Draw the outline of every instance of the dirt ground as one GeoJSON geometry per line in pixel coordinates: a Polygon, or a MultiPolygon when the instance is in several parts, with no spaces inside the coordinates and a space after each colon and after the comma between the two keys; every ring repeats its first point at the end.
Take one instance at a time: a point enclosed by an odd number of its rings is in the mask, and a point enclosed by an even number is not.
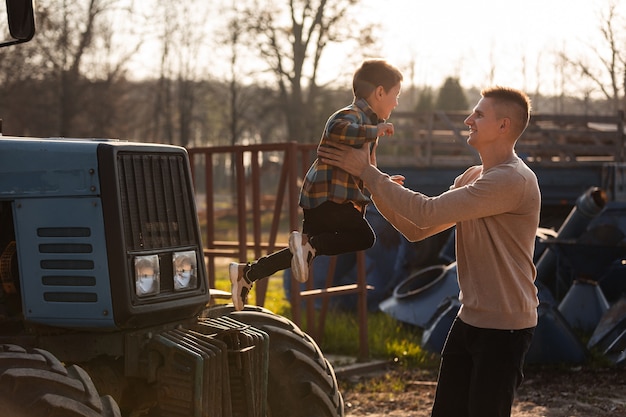
{"type": "MultiPolygon", "coordinates": [[[[597,369],[588,369],[581,367],[565,369],[549,369],[535,365],[526,369],[524,381],[513,407],[512,417],[626,417],[626,368],[597,369]]],[[[365,375],[338,376],[345,403],[346,417],[421,417],[429,416],[436,385],[436,371],[388,369],[365,375]]]]}

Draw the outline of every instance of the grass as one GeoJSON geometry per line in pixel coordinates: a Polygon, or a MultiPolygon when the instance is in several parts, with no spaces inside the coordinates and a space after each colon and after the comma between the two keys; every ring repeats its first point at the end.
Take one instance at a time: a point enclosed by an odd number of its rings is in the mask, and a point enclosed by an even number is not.
{"type": "MultiPolygon", "coordinates": [[[[438,356],[422,349],[421,344],[422,330],[417,327],[406,325],[381,312],[369,312],[368,317],[368,344],[371,359],[387,359],[407,367],[435,367],[438,363],[438,356]]],[[[338,311],[334,310],[327,313],[322,340],[318,342],[322,351],[327,354],[357,357],[359,352],[359,331],[358,320],[356,312],[338,311]]],[[[284,293],[282,275],[278,274],[269,279],[264,307],[280,315],[293,319],[290,304],[284,293]]],[[[226,273],[226,268],[216,271],[216,289],[230,291],[230,286],[226,273]]],[[[254,286],[249,298],[249,302],[254,304],[256,294],[254,286]]],[[[303,314],[302,327],[306,331],[305,318],[303,314]]]]}
{"type": "MultiPolygon", "coordinates": [[[[436,358],[429,352],[422,349],[421,344],[422,331],[416,327],[404,325],[385,313],[376,312],[368,314],[368,341],[370,356],[374,358],[392,360],[407,367],[422,366],[430,367],[436,364],[436,358]]],[[[354,342],[359,339],[356,312],[335,311],[329,314],[324,331],[324,336],[320,346],[325,353],[331,353],[352,356],[357,354],[358,344],[354,342]]]]}

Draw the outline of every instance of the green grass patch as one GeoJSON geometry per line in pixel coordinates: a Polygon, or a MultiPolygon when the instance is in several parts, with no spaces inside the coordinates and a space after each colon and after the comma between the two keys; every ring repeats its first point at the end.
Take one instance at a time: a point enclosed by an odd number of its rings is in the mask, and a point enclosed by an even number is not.
{"type": "MultiPolygon", "coordinates": [[[[368,313],[368,344],[370,357],[380,359],[390,359],[408,367],[423,366],[429,367],[437,364],[438,360],[435,356],[421,347],[422,330],[416,327],[403,324],[387,314],[380,312],[368,313]]],[[[324,330],[324,336],[320,346],[325,353],[354,356],[358,354],[359,326],[356,312],[334,311],[328,314],[324,330]]]]}

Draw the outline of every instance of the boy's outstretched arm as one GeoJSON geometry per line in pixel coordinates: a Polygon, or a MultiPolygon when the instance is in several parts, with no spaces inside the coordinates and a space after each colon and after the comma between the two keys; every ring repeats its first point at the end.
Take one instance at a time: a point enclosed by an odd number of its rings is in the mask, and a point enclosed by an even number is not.
{"type": "Polygon", "coordinates": [[[378,134],[378,136],[390,136],[394,134],[394,127],[392,123],[384,122],[377,124],[378,134]]]}

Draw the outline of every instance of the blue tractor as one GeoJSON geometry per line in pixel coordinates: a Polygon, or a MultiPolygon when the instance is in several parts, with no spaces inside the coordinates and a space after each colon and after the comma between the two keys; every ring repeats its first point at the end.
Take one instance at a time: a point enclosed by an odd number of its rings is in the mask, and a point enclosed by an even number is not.
{"type": "MultiPolygon", "coordinates": [[[[231,305],[214,302],[206,273],[188,155],[183,147],[111,140],[49,139],[0,136],[0,410],[7,416],[204,416],[209,417],[344,416],[344,404],[333,369],[313,339],[289,320],[260,307],[249,306],[237,313],[231,305]]],[[[4,45],[31,40],[35,31],[31,1],[8,0],[7,7],[11,38],[4,45]]]]}

